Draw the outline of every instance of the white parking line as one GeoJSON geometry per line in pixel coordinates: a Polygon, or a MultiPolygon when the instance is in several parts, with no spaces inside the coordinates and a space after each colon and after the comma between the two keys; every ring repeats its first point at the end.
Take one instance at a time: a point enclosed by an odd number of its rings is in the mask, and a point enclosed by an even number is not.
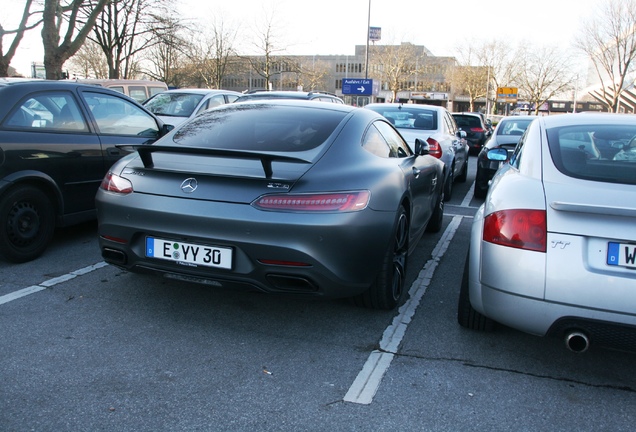
{"type": "Polygon", "coordinates": [[[474,194],[475,182],[473,182],[462,202],[460,206],[463,207],[467,207],[469,206],[474,194]]]}
{"type": "Polygon", "coordinates": [[[432,253],[432,258],[425,264],[418,277],[413,283],[409,291],[409,298],[400,308],[391,325],[386,328],[380,343],[380,350],[374,350],[369,356],[365,364],[344,397],[344,401],[361,404],[370,404],[378,389],[383,376],[388,369],[406,332],[407,327],[415,313],[418,306],[432,279],[435,270],[441,258],[446,251],[464,216],[456,215],[451,221],[432,253]]]}
{"type": "Polygon", "coordinates": [[[31,286],[5,295],[0,296],[0,305],[23,297],[43,290],[45,289],[72,279],[78,276],[81,276],[108,265],[103,261],[93,265],[85,267],[43,282],[38,285],[31,286]]]}

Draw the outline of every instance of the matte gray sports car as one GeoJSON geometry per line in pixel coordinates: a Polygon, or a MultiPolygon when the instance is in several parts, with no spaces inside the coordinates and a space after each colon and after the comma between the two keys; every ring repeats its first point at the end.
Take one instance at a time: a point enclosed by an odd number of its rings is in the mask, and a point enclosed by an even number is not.
{"type": "Polygon", "coordinates": [[[101,251],[106,262],[134,272],[153,272],[171,278],[220,286],[240,285],[268,292],[320,295],[327,297],[354,297],[358,305],[391,310],[401,301],[408,256],[425,230],[440,230],[443,216],[442,162],[429,155],[426,143],[418,141],[415,154],[386,118],[370,110],[323,102],[279,100],[229,104],[204,113],[152,145],[135,146],[137,151],[112,166],[96,196],[101,251]]]}

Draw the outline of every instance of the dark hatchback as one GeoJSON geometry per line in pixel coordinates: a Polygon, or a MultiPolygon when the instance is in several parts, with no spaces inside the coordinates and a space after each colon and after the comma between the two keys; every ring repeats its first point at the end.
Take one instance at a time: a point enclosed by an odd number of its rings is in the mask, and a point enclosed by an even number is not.
{"type": "Polygon", "coordinates": [[[485,198],[489,188],[489,183],[502,163],[507,160],[514,150],[521,137],[529,125],[537,116],[512,116],[510,117],[504,117],[498,124],[492,136],[482,148],[478,155],[474,191],[475,198],[485,198]]]}
{"type": "Polygon", "coordinates": [[[56,227],[68,226],[96,218],[95,195],[103,177],[111,165],[126,153],[115,146],[123,144],[149,144],[165,134],[168,128],[157,118],[132,99],[118,92],[101,87],[72,82],[36,80],[0,79],[0,199],[0,257],[12,262],[25,262],[35,259],[46,250],[56,227]]]}
{"type": "Polygon", "coordinates": [[[459,129],[464,131],[469,145],[469,150],[471,154],[477,154],[489,138],[491,134],[480,113],[451,113],[459,129]]]}

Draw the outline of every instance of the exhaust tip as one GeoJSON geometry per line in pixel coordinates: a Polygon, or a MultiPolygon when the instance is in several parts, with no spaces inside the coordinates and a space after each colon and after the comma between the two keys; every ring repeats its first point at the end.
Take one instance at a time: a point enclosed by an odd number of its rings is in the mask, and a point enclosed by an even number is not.
{"type": "Polygon", "coordinates": [[[566,334],[565,341],[566,347],[571,351],[577,353],[582,353],[588,350],[589,346],[589,340],[588,336],[584,333],[580,331],[573,331],[566,334]]]}

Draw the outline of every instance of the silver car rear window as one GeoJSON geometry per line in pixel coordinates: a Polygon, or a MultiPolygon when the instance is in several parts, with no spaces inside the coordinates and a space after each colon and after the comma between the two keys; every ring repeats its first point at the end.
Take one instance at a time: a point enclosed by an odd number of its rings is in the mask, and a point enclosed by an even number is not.
{"type": "Polygon", "coordinates": [[[296,106],[278,106],[265,104],[253,105],[242,104],[233,106],[229,105],[223,108],[203,113],[178,130],[173,137],[175,143],[186,146],[253,151],[292,152],[303,152],[318,148],[325,142],[348,113],[334,110],[303,108],[296,106]]]}
{"type": "Polygon", "coordinates": [[[636,184],[636,126],[630,125],[593,125],[586,125],[552,128],[547,130],[548,142],[552,159],[557,169],[568,176],[588,180],[611,183],[636,184]]]}

